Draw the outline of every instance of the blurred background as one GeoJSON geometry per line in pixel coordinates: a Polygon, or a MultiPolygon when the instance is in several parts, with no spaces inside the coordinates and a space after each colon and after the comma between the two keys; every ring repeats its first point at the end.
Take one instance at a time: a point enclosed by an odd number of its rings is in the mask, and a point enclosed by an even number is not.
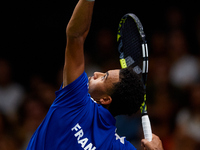
{"type": "MultiPolygon", "coordinates": [[[[162,141],[165,150],[194,150],[199,149],[200,143],[200,11],[197,2],[188,1],[180,2],[176,0],[163,1],[155,1],[151,2],[146,0],[133,2],[129,0],[119,1],[114,1],[96,0],[96,2],[91,29],[85,44],[86,71],[89,76],[95,71],[105,71],[119,67],[116,39],[118,24],[123,15],[130,12],[136,14],[140,19],[143,24],[149,47],[149,70],[147,96],[148,110],[151,121],[153,133],[159,135],[162,141]]],[[[75,6],[78,0],[58,1],[30,1],[23,2],[12,2],[8,1],[1,5],[0,14],[1,26],[0,30],[1,34],[0,55],[0,150],[25,150],[28,143],[33,133],[42,121],[55,97],[55,91],[59,89],[62,81],[62,70],[64,62],[64,55],[66,43],[65,29],[75,6]]],[[[127,138],[139,150],[141,150],[140,141],[143,136],[140,118],[140,112],[130,117],[124,116],[118,116],[116,125],[118,134],[127,138]]]]}

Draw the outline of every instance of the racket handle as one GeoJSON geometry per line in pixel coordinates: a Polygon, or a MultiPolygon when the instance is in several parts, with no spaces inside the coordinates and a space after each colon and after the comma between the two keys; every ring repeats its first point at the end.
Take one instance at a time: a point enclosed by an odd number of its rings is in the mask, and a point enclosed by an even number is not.
{"type": "Polygon", "coordinates": [[[142,118],[142,125],[144,134],[144,138],[149,141],[152,141],[152,133],[150,121],[148,115],[143,115],[142,118]]]}

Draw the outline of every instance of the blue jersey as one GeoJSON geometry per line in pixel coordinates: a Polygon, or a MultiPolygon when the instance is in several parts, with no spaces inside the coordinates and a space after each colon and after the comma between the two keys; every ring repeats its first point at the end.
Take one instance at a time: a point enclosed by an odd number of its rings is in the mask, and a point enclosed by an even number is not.
{"type": "Polygon", "coordinates": [[[45,118],[33,135],[26,150],[91,150],[135,150],[135,147],[123,137],[119,137],[116,132],[115,122],[116,122],[115,118],[111,114],[110,112],[92,99],[88,92],[88,79],[85,71],[80,77],[70,84],[56,92],[56,98],[49,110],[45,118]]]}

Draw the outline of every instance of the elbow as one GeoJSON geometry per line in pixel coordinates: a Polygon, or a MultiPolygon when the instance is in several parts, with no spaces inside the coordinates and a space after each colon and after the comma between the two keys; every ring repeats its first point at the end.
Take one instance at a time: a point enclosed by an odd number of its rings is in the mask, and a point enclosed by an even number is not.
{"type": "Polygon", "coordinates": [[[77,38],[81,36],[80,33],[79,33],[71,27],[69,26],[67,26],[66,30],[66,34],[68,38],[77,38]]]}

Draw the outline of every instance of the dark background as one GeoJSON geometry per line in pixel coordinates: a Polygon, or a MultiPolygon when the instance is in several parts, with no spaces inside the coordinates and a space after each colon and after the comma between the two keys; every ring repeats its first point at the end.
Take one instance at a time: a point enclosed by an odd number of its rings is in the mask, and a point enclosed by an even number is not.
{"type": "MultiPolygon", "coordinates": [[[[63,66],[64,60],[64,54],[66,42],[65,29],[75,6],[78,0],[54,1],[29,1],[23,2],[12,2],[10,1],[2,3],[0,12],[1,28],[0,27],[1,37],[0,58],[2,57],[8,59],[11,63],[14,70],[14,79],[25,85],[29,78],[33,74],[39,74],[43,76],[48,80],[51,80],[56,74],[59,69],[63,66]]],[[[121,17],[126,13],[131,12],[136,14],[142,22],[147,35],[147,39],[151,37],[151,34],[154,30],[165,27],[165,20],[164,20],[166,11],[173,6],[180,8],[184,13],[186,20],[186,26],[190,41],[193,41],[193,33],[194,19],[199,12],[198,4],[191,1],[177,2],[179,1],[151,1],[143,0],[139,1],[127,0],[120,1],[108,0],[96,0],[94,11],[93,20],[90,32],[86,42],[86,52],[93,43],[93,39],[97,30],[103,27],[111,28],[115,32],[117,32],[118,23],[121,17]]]]}

